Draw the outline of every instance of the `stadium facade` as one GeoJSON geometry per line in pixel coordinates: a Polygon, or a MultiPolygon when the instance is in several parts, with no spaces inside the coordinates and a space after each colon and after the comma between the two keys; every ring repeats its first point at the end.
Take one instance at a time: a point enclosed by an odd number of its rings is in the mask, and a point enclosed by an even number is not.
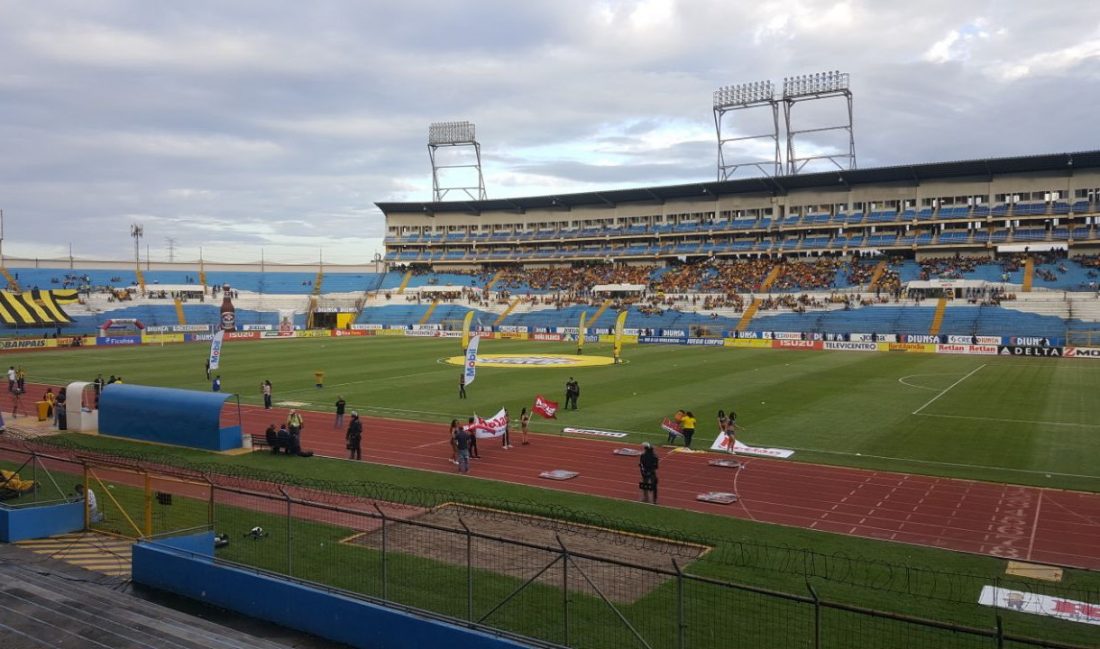
{"type": "Polygon", "coordinates": [[[801,257],[885,253],[903,255],[991,255],[995,252],[1065,248],[1072,254],[1094,253],[1100,246],[1100,150],[1082,152],[921,164],[581,193],[473,201],[376,203],[386,218],[385,259],[389,264],[459,269],[474,266],[606,261],[649,264],[680,258],[779,256],[801,257]]]}

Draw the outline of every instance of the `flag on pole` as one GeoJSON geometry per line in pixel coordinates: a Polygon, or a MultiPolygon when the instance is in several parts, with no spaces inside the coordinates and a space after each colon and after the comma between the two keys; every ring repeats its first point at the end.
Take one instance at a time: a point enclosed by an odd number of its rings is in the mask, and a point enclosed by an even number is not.
{"type": "Polygon", "coordinates": [[[559,406],[557,402],[550,401],[541,395],[536,395],[535,401],[531,411],[538,414],[547,419],[556,418],[556,412],[559,406]]]}
{"type": "Polygon", "coordinates": [[[461,342],[463,352],[467,349],[470,339],[470,331],[471,325],[474,315],[474,311],[470,310],[463,319],[461,342]]]}
{"type": "Polygon", "coordinates": [[[618,360],[621,353],[625,323],[628,312],[627,310],[623,310],[617,317],[614,330],[613,354],[615,359],[618,360]]]}
{"type": "Polygon", "coordinates": [[[502,437],[507,429],[509,421],[506,410],[503,408],[492,417],[488,419],[480,417],[475,414],[474,418],[473,431],[477,438],[489,438],[502,437]]]}
{"type": "Polygon", "coordinates": [[[476,374],[476,362],[480,336],[475,334],[471,338],[468,346],[466,350],[466,355],[464,367],[464,384],[468,386],[474,382],[476,374]]]}
{"type": "Polygon", "coordinates": [[[211,370],[215,370],[219,367],[221,351],[225,333],[223,329],[218,329],[211,342],[211,346],[208,361],[210,371],[211,370]]]}
{"type": "Polygon", "coordinates": [[[577,345],[578,353],[581,353],[585,340],[585,326],[587,314],[586,311],[581,313],[579,322],[577,338],[577,345]]]}
{"type": "Polygon", "coordinates": [[[678,436],[682,436],[682,432],[680,423],[668,417],[665,417],[661,424],[661,428],[672,435],[678,436]]]}

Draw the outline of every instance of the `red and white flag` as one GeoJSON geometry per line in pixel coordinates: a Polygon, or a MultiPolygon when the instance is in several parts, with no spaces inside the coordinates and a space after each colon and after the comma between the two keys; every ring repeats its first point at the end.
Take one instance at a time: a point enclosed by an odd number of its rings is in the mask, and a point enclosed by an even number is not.
{"type": "Polygon", "coordinates": [[[483,418],[475,415],[475,422],[473,425],[473,432],[477,438],[489,438],[502,437],[507,429],[508,425],[508,418],[506,410],[502,408],[497,414],[488,419],[483,418]]]}
{"type": "Polygon", "coordinates": [[[556,418],[556,412],[559,406],[557,402],[551,401],[540,395],[536,395],[535,401],[531,411],[538,414],[547,419],[556,418]]]}
{"type": "Polygon", "coordinates": [[[682,431],[679,422],[673,420],[673,419],[667,417],[662,421],[661,428],[671,434],[677,436],[682,436],[682,431]]]}

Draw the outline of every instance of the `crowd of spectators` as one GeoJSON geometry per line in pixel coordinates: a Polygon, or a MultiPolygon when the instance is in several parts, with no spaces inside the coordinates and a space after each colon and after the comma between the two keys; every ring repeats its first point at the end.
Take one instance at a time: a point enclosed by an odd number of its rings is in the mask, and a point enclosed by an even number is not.
{"type": "Polygon", "coordinates": [[[965,273],[972,273],[982,264],[990,263],[990,259],[982,257],[972,257],[956,255],[948,257],[930,257],[919,260],[920,280],[941,279],[963,279],[965,273]]]}

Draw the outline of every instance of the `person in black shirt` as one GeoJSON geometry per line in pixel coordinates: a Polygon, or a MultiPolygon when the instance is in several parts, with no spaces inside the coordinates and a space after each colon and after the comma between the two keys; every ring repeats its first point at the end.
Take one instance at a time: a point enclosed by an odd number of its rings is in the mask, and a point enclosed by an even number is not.
{"type": "Polygon", "coordinates": [[[338,395],[338,399],[335,403],[335,418],[334,427],[339,428],[343,426],[346,404],[344,398],[338,395]]]}
{"type": "Polygon", "coordinates": [[[458,471],[461,473],[467,473],[469,469],[470,450],[469,449],[471,441],[473,437],[472,433],[468,432],[466,428],[460,426],[456,428],[454,435],[454,441],[457,457],[458,471]]]}
{"type": "Polygon", "coordinates": [[[649,442],[643,442],[643,453],[639,459],[639,465],[641,476],[641,480],[639,484],[642,494],[642,502],[648,502],[657,503],[657,488],[658,484],[657,471],[659,462],[659,458],[655,453],[652,446],[649,442]]]}
{"type": "Polygon", "coordinates": [[[347,448],[349,451],[349,459],[356,460],[361,460],[361,441],[363,429],[357,412],[353,410],[346,434],[347,448]]]}

